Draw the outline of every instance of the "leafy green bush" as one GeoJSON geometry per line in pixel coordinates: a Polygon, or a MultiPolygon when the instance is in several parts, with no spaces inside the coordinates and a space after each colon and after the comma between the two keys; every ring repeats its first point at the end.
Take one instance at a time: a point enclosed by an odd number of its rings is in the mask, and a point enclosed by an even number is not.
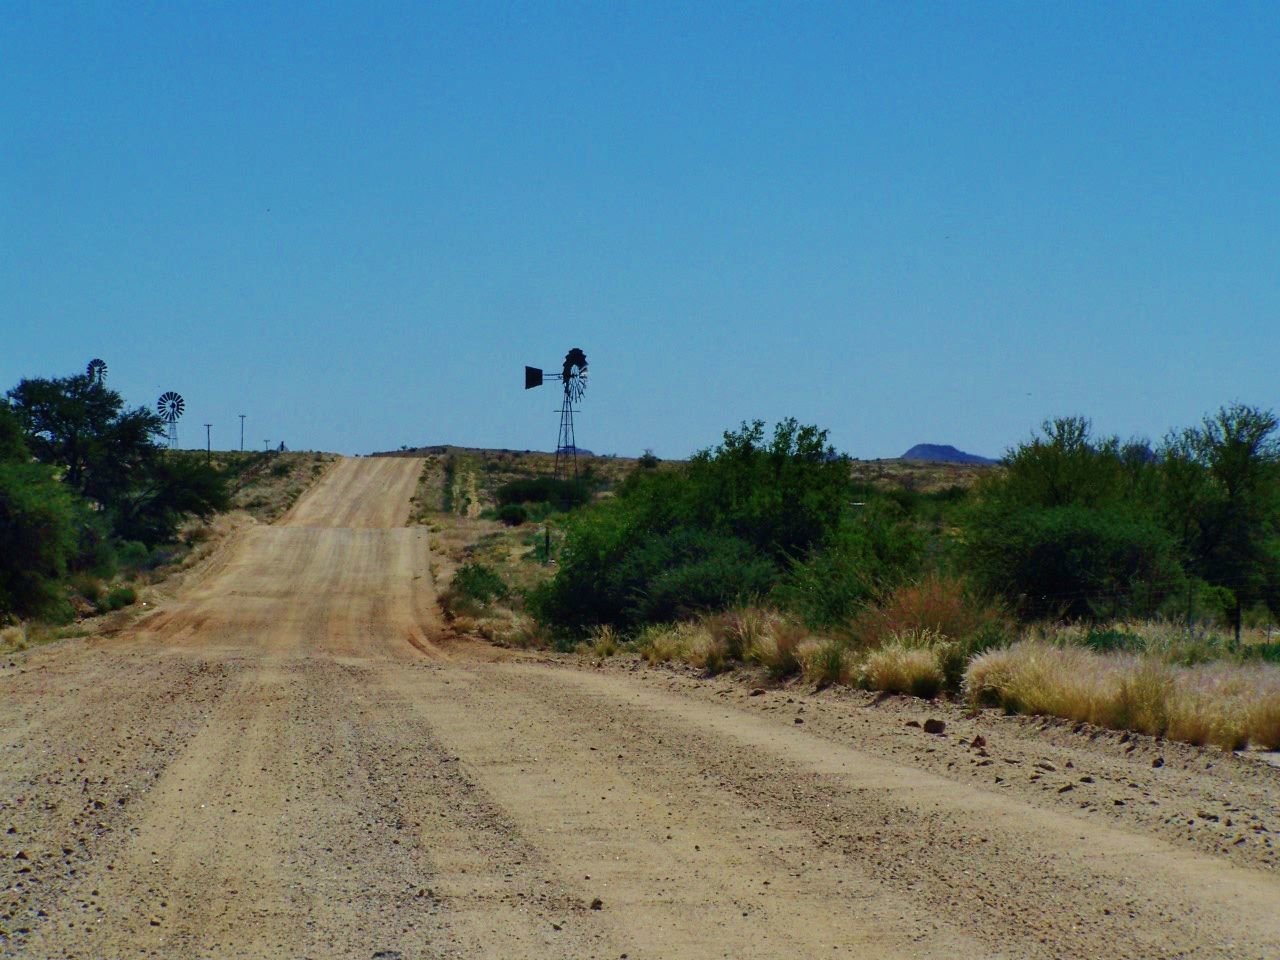
{"type": "Polygon", "coordinates": [[[505,598],[510,590],[499,574],[490,567],[478,562],[471,562],[460,567],[454,575],[450,589],[454,594],[484,606],[494,601],[505,598]]]}
{"type": "Polygon", "coordinates": [[[788,565],[805,558],[837,529],[849,499],[850,481],[848,464],[826,444],[826,432],[788,420],[777,425],[771,441],[766,441],[762,422],[744,424],[738,432],[726,432],[721,446],[697,454],[677,470],[636,470],[620,485],[616,495],[572,516],[568,522],[557,576],[530,596],[531,607],[540,620],[579,636],[600,623],[626,631],[748,601],[774,589],[788,565]]]}
{"type": "Polygon", "coordinates": [[[590,497],[589,485],[581,480],[565,480],[547,477],[531,478],[518,478],[500,486],[495,492],[495,497],[500,506],[516,504],[546,503],[564,512],[587,503],[590,497]]]}
{"type": "Polygon", "coordinates": [[[923,554],[923,541],[917,530],[894,505],[870,503],[867,507],[847,516],[822,544],[806,558],[795,561],[774,592],[777,599],[784,607],[795,612],[811,626],[821,628],[845,622],[882,591],[919,570],[923,554]]]}
{"type": "Polygon", "coordinates": [[[9,614],[21,617],[42,616],[63,620],[71,613],[59,587],[77,547],[78,507],[68,489],[56,480],[49,469],[40,465],[23,463],[0,463],[0,615],[9,614]]]}
{"type": "Polygon", "coordinates": [[[77,527],[76,550],[68,562],[71,569],[90,572],[99,577],[108,579],[116,573],[118,566],[116,540],[112,537],[108,520],[99,513],[90,511],[85,504],[77,499],[77,527]]]}
{"type": "Polygon", "coordinates": [[[599,623],[630,631],[645,624],[673,621],[701,611],[722,609],[768,592],[778,576],[776,564],[736,538],[687,527],[663,533],[644,533],[632,530],[625,504],[609,502],[572,522],[557,576],[535,590],[529,598],[534,614],[545,621],[580,633],[599,623]]]}
{"type": "Polygon", "coordinates": [[[1078,505],[1012,508],[990,501],[972,512],[965,533],[964,553],[970,575],[984,588],[1007,599],[1026,618],[1094,619],[1152,612],[1180,581],[1181,571],[1172,537],[1152,518],[1126,506],[1089,507],[1078,505]]]}
{"type": "Polygon", "coordinates": [[[96,606],[100,605],[106,593],[106,588],[100,579],[87,572],[77,572],[68,577],[67,583],[73,594],[96,606]]]}
{"type": "Polygon", "coordinates": [[[133,604],[137,602],[137,593],[133,587],[126,585],[118,585],[107,592],[105,599],[99,604],[101,611],[114,611],[133,604]]]}
{"type": "Polygon", "coordinates": [[[201,460],[187,457],[165,457],[150,465],[145,476],[136,477],[138,482],[120,495],[109,511],[116,531],[121,538],[153,545],[171,540],[183,519],[189,516],[207,517],[229,506],[230,498],[225,475],[201,460]]]}
{"type": "Polygon", "coordinates": [[[0,399],[0,463],[22,463],[30,460],[30,453],[26,445],[21,422],[5,400],[0,399]]]}
{"type": "Polygon", "coordinates": [[[149,568],[151,559],[151,552],[146,545],[138,541],[124,541],[117,544],[116,549],[117,559],[121,567],[128,570],[138,571],[149,568]]]}
{"type": "Polygon", "coordinates": [[[695,530],[679,530],[639,546],[626,557],[621,567],[619,583],[644,584],[623,599],[623,623],[665,622],[684,618],[698,612],[724,609],[766,593],[777,579],[778,569],[768,558],[760,556],[744,541],[695,530]]]}
{"type": "MultiPolygon", "coordinates": [[[[725,431],[721,445],[692,457],[683,476],[677,475],[674,486],[676,519],[687,525],[729,534],[746,541],[781,564],[805,555],[834,531],[850,500],[851,480],[847,459],[838,456],[827,442],[827,431],[789,419],[777,423],[772,438],[766,441],[762,420],[743,424],[738,431],[725,431]]],[[[644,474],[633,474],[632,481],[640,481],[644,474]]]]}
{"type": "Polygon", "coordinates": [[[508,503],[502,505],[496,512],[497,519],[508,526],[518,526],[526,522],[529,518],[529,511],[523,503],[508,503]]]}
{"type": "Polygon", "coordinates": [[[1246,661],[1259,661],[1280,664],[1280,641],[1273,641],[1264,643],[1244,645],[1239,649],[1239,656],[1246,661]]]}
{"type": "Polygon", "coordinates": [[[1088,630],[1083,639],[1084,645],[1098,652],[1139,652],[1145,648],[1145,642],[1141,636],[1112,628],[1088,630]]]}

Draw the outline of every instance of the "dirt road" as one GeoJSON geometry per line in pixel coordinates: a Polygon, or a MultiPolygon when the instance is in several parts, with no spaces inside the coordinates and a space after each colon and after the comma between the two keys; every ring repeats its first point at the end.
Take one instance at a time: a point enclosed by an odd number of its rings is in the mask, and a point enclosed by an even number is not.
{"type": "Polygon", "coordinates": [[[10,659],[0,670],[0,953],[36,957],[670,958],[933,957],[1280,957],[1280,888],[1275,859],[1278,771],[1233,757],[1143,743],[1140,748],[998,719],[952,720],[938,738],[906,724],[919,704],[743,688],[652,671],[605,668],[442,641],[433,589],[427,531],[403,526],[421,463],[410,459],[341,460],[277,526],[252,528],[222,549],[173,601],[120,637],[63,643],[10,659]]]}

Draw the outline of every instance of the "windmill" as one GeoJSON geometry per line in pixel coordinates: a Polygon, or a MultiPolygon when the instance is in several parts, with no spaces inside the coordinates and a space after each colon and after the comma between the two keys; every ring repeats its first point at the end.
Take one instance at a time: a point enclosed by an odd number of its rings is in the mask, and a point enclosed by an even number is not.
{"type": "Polygon", "coordinates": [[[157,404],[157,411],[162,420],[168,424],[168,446],[174,450],[177,446],[178,440],[176,423],[185,410],[185,402],[180,395],[172,391],[167,391],[159,397],[157,404]]]}
{"type": "Polygon", "coordinates": [[[561,374],[545,374],[541,368],[525,366],[525,390],[541,386],[545,380],[561,380],[563,385],[563,400],[559,411],[560,421],[556,451],[555,476],[564,480],[571,474],[577,478],[577,450],[573,419],[574,407],[584,396],[587,383],[587,358],[580,348],[574,347],[566,354],[561,374]]]}
{"type": "Polygon", "coordinates": [[[101,358],[94,358],[88,364],[86,368],[86,374],[90,383],[104,384],[107,371],[107,364],[101,358]]]}

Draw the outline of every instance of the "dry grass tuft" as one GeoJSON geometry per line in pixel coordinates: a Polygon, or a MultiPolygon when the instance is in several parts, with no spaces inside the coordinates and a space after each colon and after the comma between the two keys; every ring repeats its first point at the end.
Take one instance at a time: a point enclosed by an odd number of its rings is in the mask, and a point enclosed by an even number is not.
{"type": "Polygon", "coordinates": [[[776,612],[756,607],[746,607],[710,616],[705,621],[710,630],[723,642],[726,658],[735,661],[744,660],[755,646],[760,643],[780,620],[776,612]]]}
{"type": "Polygon", "coordinates": [[[1269,750],[1280,750],[1280,670],[1268,668],[1269,677],[1259,682],[1259,694],[1248,705],[1245,718],[1246,730],[1250,743],[1259,748],[1269,750]]]}
{"type": "Polygon", "coordinates": [[[796,674],[802,671],[802,651],[811,656],[811,648],[820,642],[802,627],[769,611],[748,608],[669,625],[653,625],[643,628],[635,640],[635,646],[649,663],[684,662],[713,674],[722,672],[743,661],[756,662],[778,678],[796,674]]]}
{"type": "Polygon", "coordinates": [[[780,678],[797,674],[801,668],[799,653],[802,644],[807,640],[812,639],[811,635],[803,626],[775,617],[758,634],[745,652],[746,658],[760,664],[774,677],[780,678]]]}
{"type": "Polygon", "coordinates": [[[867,607],[856,616],[850,628],[852,635],[863,648],[875,649],[910,631],[931,631],[948,640],[962,640],[984,631],[1007,626],[1007,618],[998,607],[973,601],[967,593],[963,582],[955,578],[934,575],[917,582],[902,585],[875,604],[867,607]]]}
{"type": "Polygon", "coordinates": [[[1245,665],[1224,663],[1183,666],[1169,663],[1156,656],[1099,653],[1072,645],[1057,646],[1040,641],[1023,641],[1010,647],[981,654],[969,665],[964,688],[970,703],[991,703],[1013,712],[1052,715],[1118,729],[1126,729],[1202,745],[1211,744],[1235,750],[1249,743],[1272,750],[1280,745],[1280,669],[1268,664],[1245,665]]]}
{"type": "Polygon", "coordinates": [[[615,655],[622,650],[622,640],[611,625],[601,625],[592,630],[588,639],[577,646],[576,652],[583,655],[592,656],[602,660],[615,655]]]}
{"type": "Polygon", "coordinates": [[[637,645],[648,662],[653,664],[677,661],[705,667],[709,662],[714,664],[716,659],[715,649],[721,646],[709,628],[702,622],[689,621],[670,625],[655,625],[644,628],[637,639],[637,645]]]}
{"type": "Polygon", "coordinates": [[[946,681],[939,652],[934,646],[919,642],[918,638],[908,636],[893,639],[868,654],[863,669],[868,686],[884,692],[909,694],[931,700],[940,693],[946,681]]]}
{"type": "Polygon", "coordinates": [[[0,652],[13,652],[26,650],[28,646],[28,638],[25,628],[19,625],[0,628],[0,652]]]}
{"type": "Polygon", "coordinates": [[[855,678],[854,662],[846,644],[837,639],[812,637],[802,642],[797,651],[801,672],[805,679],[820,688],[836,684],[849,685],[855,678]]]}
{"type": "Polygon", "coordinates": [[[517,616],[511,622],[511,626],[501,639],[505,645],[521,649],[544,649],[550,646],[552,641],[550,636],[544,627],[531,617],[527,616],[517,616]]]}

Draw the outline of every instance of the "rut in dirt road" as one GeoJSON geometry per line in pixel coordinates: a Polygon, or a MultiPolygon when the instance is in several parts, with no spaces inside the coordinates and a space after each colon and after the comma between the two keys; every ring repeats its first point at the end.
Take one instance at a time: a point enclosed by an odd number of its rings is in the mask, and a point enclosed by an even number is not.
{"type": "MultiPolygon", "coordinates": [[[[1105,820],[888,757],[868,716],[858,741],[841,732],[842,703],[829,703],[827,727],[662,687],[647,676],[443,640],[425,528],[405,526],[421,461],[391,458],[340,460],[277,526],[251,528],[222,548],[172,602],[122,636],[56,645],[21,657],[0,671],[0,882],[0,953],[33,957],[772,958],[821,957],[1280,957],[1280,883],[1272,866],[1176,844],[1136,822],[1105,820]]],[[[1274,789],[1251,773],[1250,796],[1276,799],[1274,789]]]]}

